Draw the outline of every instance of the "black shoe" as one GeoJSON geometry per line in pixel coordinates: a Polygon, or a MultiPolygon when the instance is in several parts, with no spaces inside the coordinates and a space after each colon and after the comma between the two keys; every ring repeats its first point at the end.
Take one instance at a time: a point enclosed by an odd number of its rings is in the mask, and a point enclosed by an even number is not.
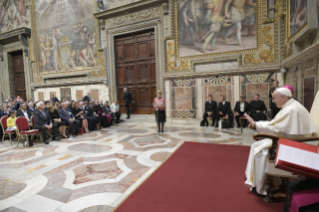
{"type": "Polygon", "coordinates": [[[251,191],[253,193],[257,194],[256,187],[253,187],[251,191]]]}
{"type": "Polygon", "coordinates": [[[49,144],[49,141],[48,140],[44,140],[45,145],[46,144],[49,144]]]}
{"type": "Polygon", "coordinates": [[[60,141],[60,138],[53,137],[53,139],[51,140],[56,141],[60,141]]]}

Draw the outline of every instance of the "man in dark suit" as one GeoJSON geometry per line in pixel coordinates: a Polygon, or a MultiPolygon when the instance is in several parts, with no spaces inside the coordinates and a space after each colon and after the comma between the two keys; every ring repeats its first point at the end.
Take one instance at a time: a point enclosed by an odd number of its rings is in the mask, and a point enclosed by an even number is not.
{"type": "Polygon", "coordinates": [[[269,103],[271,108],[272,120],[275,117],[280,110],[281,109],[277,107],[275,103],[272,102],[272,96],[273,92],[279,88],[279,81],[275,80],[273,83],[273,88],[270,89],[269,96],[269,103]]]}
{"type": "Polygon", "coordinates": [[[230,102],[225,101],[225,97],[221,96],[220,96],[219,100],[220,100],[218,107],[218,110],[216,122],[217,122],[215,126],[218,127],[218,122],[220,118],[225,116],[226,120],[227,119],[230,126],[231,128],[233,123],[233,116],[230,105],[230,102]]]}
{"type": "Polygon", "coordinates": [[[20,104],[20,108],[21,109],[17,110],[17,115],[15,116],[20,117],[24,117],[28,120],[29,124],[29,126],[32,126],[31,119],[32,114],[31,113],[30,109],[27,108],[27,104],[28,103],[24,102],[20,104]]]}
{"type": "MultiPolygon", "coordinates": [[[[235,119],[237,124],[237,128],[240,128],[240,123],[239,121],[240,117],[244,116],[244,114],[249,114],[250,108],[250,104],[245,101],[245,97],[243,96],[241,96],[238,102],[237,101],[234,109],[235,115],[235,119]]],[[[243,121],[243,125],[244,129],[247,124],[247,120],[245,118],[243,121]]]]}
{"type": "Polygon", "coordinates": [[[80,121],[76,119],[75,118],[72,114],[72,113],[67,110],[70,104],[71,103],[67,101],[62,103],[62,107],[58,112],[61,119],[61,120],[65,122],[68,127],[69,125],[70,132],[71,132],[73,137],[76,137],[78,130],[80,127],[80,121]]]}
{"type": "Polygon", "coordinates": [[[217,114],[216,115],[217,111],[217,104],[216,102],[212,100],[212,95],[209,95],[208,98],[208,100],[205,104],[205,111],[203,115],[203,120],[205,124],[205,126],[208,126],[208,123],[207,118],[210,117],[212,118],[212,126],[214,126],[214,122],[217,114]]]}
{"type": "Polygon", "coordinates": [[[57,137],[58,125],[54,125],[51,119],[51,118],[50,114],[46,111],[44,109],[44,103],[41,101],[37,103],[37,111],[34,112],[34,127],[35,129],[39,129],[41,131],[44,141],[45,144],[49,144],[47,132],[47,130],[51,130],[52,128],[53,140],[59,140],[57,137]]]}
{"type": "Polygon", "coordinates": [[[54,94],[52,94],[51,99],[52,103],[54,104],[54,103],[59,101],[58,98],[55,97],[54,94]]]}
{"type": "Polygon", "coordinates": [[[90,103],[89,102],[91,101],[91,97],[89,96],[91,96],[91,92],[88,92],[86,96],[83,97],[82,101],[90,103]]]}
{"type": "Polygon", "coordinates": [[[130,108],[129,108],[132,101],[132,95],[129,91],[128,93],[126,86],[124,89],[124,96],[125,106],[127,114],[127,115],[126,119],[130,119],[130,108]]]}

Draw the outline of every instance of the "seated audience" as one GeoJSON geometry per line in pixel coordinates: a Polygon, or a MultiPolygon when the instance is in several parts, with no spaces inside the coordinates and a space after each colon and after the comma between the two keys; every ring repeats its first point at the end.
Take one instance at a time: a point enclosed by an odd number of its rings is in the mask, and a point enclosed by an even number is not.
{"type": "Polygon", "coordinates": [[[225,117],[229,124],[229,127],[232,127],[233,121],[233,116],[230,105],[230,102],[225,101],[225,97],[221,96],[220,96],[219,100],[220,100],[218,107],[217,119],[216,128],[218,127],[218,122],[221,117],[225,117]]]}
{"type": "Polygon", "coordinates": [[[47,130],[51,130],[52,129],[53,140],[59,140],[57,137],[58,125],[53,125],[53,123],[50,114],[45,110],[45,106],[43,102],[41,101],[37,103],[37,111],[35,111],[34,116],[34,128],[40,130],[45,144],[49,144],[47,130]]]}
{"type": "Polygon", "coordinates": [[[253,99],[250,103],[250,115],[254,120],[255,121],[267,120],[267,109],[264,102],[265,101],[259,100],[260,95],[259,94],[255,94],[254,97],[254,101],[253,99]]]}
{"type": "Polygon", "coordinates": [[[111,112],[111,116],[113,117],[113,121],[114,119],[116,123],[119,123],[121,115],[119,112],[119,107],[118,100],[117,100],[110,106],[111,112]]]}
{"type": "Polygon", "coordinates": [[[56,102],[55,104],[55,108],[56,110],[60,110],[62,108],[61,103],[62,102],[56,102]]]}
{"type": "Polygon", "coordinates": [[[35,110],[33,101],[29,101],[28,103],[28,107],[31,112],[32,116],[35,110]]]}
{"type": "Polygon", "coordinates": [[[79,102],[74,102],[72,108],[72,113],[75,118],[80,121],[85,130],[86,133],[89,133],[88,125],[88,121],[84,116],[84,111],[80,108],[79,107],[79,102]]]}
{"type": "Polygon", "coordinates": [[[21,109],[17,110],[17,117],[24,117],[28,120],[30,128],[31,126],[32,128],[32,124],[31,117],[32,117],[30,109],[27,108],[27,104],[28,103],[25,102],[21,103],[20,108],[21,109]]]}
{"type": "Polygon", "coordinates": [[[103,112],[108,118],[108,120],[111,125],[113,124],[113,117],[111,115],[111,110],[109,104],[109,102],[107,101],[105,101],[105,104],[102,108],[103,112]]]}
{"type": "Polygon", "coordinates": [[[71,132],[73,137],[76,137],[78,131],[80,127],[80,121],[74,118],[73,114],[67,110],[69,107],[70,102],[66,101],[64,102],[62,102],[62,107],[58,112],[61,119],[61,120],[65,122],[68,127],[69,125],[70,132],[71,132]]]}
{"type": "Polygon", "coordinates": [[[88,116],[93,117],[95,118],[96,128],[97,129],[99,130],[101,125],[102,119],[98,114],[97,115],[94,109],[94,103],[95,102],[91,101],[87,109],[88,112],[87,113],[88,116]]]}
{"type": "Polygon", "coordinates": [[[4,109],[3,104],[0,103],[0,119],[4,114],[4,109]]]}
{"type": "Polygon", "coordinates": [[[109,126],[107,118],[103,112],[103,110],[101,106],[100,105],[98,100],[95,100],[94,111],[97,115],[98,114],[99,117],[101,117],[101,121],[103,121],[101,123],[104,128],[109,126]]]}
{"type": "Polygon", "coordinates": [[[208,100],[205,104],[205,111],[203,115],[203,120],[205,124],[205,126],[208,126],[209,125],[207,119],[209,117],[213,118],[212,119],[212,126],[214,126],[214,122],[217,114],[216,115],[217,111],[217,103],[212,99],[212,95],[210,95],[208,96],[208,100]]]}
{"type": "Polygon", "coordinates": [[[95,130],[96,124],[96,122],[95,117],[91,116],[88,116],[88,105],[87,107],[83,101],[81,101],[79,105],[79,108],[83,110],[83,114],[85,119],[87,119],[88,123],[88,127],[89,131],[91,131],[95,130]]]}
{"type": "Polygon", "coordinates": [[[58,110],[56,110],[56,108],[52,105],[48,108],[49,112],[53,125],[57,125],[59,132],[63,139],[64,138],[68,138],[69,136],[66,135],[66,130],[65,121],[62,121],[58,112],[58,110]]]}
{"type": "MultiPolygon", "coordinates": [[[[237,101],[234,109],[235,115],[235,119],[237,124],[237,128],[240,128],[240,120],[239,122],[240,117],[244,117],[244,114],[249,114],[250,110],[250,105],[245,101],[245,97],[243,96],[241,96],[238,102],[237,101]]],[[[245,118],[243,121],[242,119],[243,125],[242,127],[245,128],[247,124],[247,120],[245,118]]]]}

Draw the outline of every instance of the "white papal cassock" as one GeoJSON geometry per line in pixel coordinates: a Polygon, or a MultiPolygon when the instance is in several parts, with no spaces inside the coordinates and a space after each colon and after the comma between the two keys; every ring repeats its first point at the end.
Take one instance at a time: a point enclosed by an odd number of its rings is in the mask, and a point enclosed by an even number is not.
{"type": "MultiPolygon", "coordinates": [[[[289,138],[287,139],[302,138],[317,135],[317,129],[309,113],[304,106],[294,99],[290,99],[287,103],[283,105],[280,111],[272,121],[262,121],[256,122],[256,128],[258,132],[272,134],[280,137],[289,138]]],[[[264,139],[255,142],[251,147],[248,161],[245,174],[247,179],[245,183],[249,188],[256,187],[257,192],[260,194],[266,195],[265,185],[266,177],[266,162],[267,158],[268,150],[272,143],[272,139],[264,139]]],[[[279,179],[274,178],[274,185],[275,189],[278,188],[279,183],[279,179]]]]}

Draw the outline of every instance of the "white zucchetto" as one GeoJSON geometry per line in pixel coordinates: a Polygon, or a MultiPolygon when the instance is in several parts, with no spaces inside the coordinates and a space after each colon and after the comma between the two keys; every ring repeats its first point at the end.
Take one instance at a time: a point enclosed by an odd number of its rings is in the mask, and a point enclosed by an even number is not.
{"type": "Polygon", "coordinates": [[[288,97],[292,97],[292,95],[291,91],[287,88],[286,88],[280,87],[282,88],[277,88],[279,89],[275,90],[283,95],[287,96],[288,97]]]}

